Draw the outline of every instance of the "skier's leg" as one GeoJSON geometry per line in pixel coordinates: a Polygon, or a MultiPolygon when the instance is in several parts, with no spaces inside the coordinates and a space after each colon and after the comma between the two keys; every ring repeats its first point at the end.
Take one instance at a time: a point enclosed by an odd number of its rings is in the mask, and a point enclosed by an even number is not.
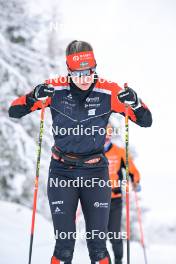
{"type": "MultiPolygon", "coordinates": [[[[105,183],[105,187],[101,187],[98,183],[91,187],[87,187],[81,188],[80,197],[83,213],[85,218],[86,226],[86,231],[90,233],[90,238],[87,238],[87,242],[89,253],[90,258],[92,264],[107,264],[111,263],[110,259],[109,254],[106,247],[106,236],[108,223],[110,204],[111,192],[111,188],[105,183]]],[[[85,178],[89,179],[94,178],[98,180],[99,179],[106,181],[109,179],[108,174],[108,168],[102,168],[98,170],[96,169],[91,169],[91,176],[87,176],[90,174],[90,170],[88,170],[85,178]]]]}
{"type": "Polygon", "coordinates": [[[56,239],[56,243],[54,252],[51,264],[60,264],[62,263],[67,264],[71,264],[74,249],[75,241],[72,234],[76,231],[75,224],[75,219],[76,211],[78,203],[78,189],[73,187],[60,187],[66,182],[70,179],[64,176],[60,173],[54,173],[50,171],[48,183],[48,195],[50,207],[54,228],[56,239]]]}
{"type": "Polygon", "coordinates": [[[122,209],[122,199],[120,198],[116,198],[112,199],[110,211],[108,227],[108,232],[112,232],[113,233],[113,237],[110,241],[112,245],[114,255],[115,259],[115,264],[120,264],[122,263],[123,253],[123,242],[121,238],[121,227],[122,209]]]}

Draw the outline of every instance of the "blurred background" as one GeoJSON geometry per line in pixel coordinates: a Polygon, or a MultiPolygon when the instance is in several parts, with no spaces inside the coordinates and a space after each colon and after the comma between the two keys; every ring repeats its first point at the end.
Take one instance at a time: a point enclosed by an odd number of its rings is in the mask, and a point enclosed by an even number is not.
{"type": "MultiPolygon", "coordinates": [[[[0,209],[1,213],[0,222],[0,256],[2,264],[27,262],[29,241],[36,159],[36,145],[39,129],[39,111],[18,120],[10,119],[7,111],[12,100],[32,90],[34,86],[52,76],[66,73],[65,60],[65,49],[67,44],[74,39],[88,41],[93,45],[98,66],[97,71],[100,76],[116,82],[121,86],[126,82],[133,88],[149,107],[153,115],[153,124],[151,128],[141,128],[130,122],[130,148],[135,160],[136,165],[140,172],[142,189],[140,198],[143,214],[144,233],[149,257],[149,264],[176,263],[176,211],[175,207],[176,191],[175,148],[176,150],[175,99],[176,95],[175,88],[176,76],[175,72],[176,50],[176,2],[172,0],[106,0],[73,1],[67,0],[28,0],[0,0],[0,132],[0,209]]],[[[54,242],[53,232],[46,192],[47,177],[52,143],[50,113],[47,109],[42,154],[38,203],[38,214],[36,220],[36,225],[33,260],[33,264],[41,263],[48,264],[52,254],[54,242]]],[[[142,250],[139,243],[139,232],[134,216],[133,223],[132,264],[143,263],[142,250]]],[[[89,263],[85,241],[78,241],[73,264],[89,263]]],[[[124,130],[124,119],[116,115],[115,120],[124,130]]],[[[81,213],[79,213],[78,228],[82,229],[84,224],[81,213]]],[[[116,143],[124,144],[123,132],[116,143]]]]}

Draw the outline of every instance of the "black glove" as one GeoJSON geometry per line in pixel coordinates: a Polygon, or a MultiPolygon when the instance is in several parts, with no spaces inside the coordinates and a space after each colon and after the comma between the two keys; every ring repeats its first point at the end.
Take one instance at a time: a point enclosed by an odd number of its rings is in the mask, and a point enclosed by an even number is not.
{"type": "Polygon", "coordinates": [[[140,192],[142,188],[140,183],[139,182],[137,183],[133,183],[132,186],[133,184],[133,188],[136,192],[140,192]]]}
{"type": "Polygon", "coordinates": [[[48,97],[52,97],[54,94],[54,87],[51,85],[44,84],[40,84],[36,86],[33,92],[33,98],[37,100],[44,100],[48,97]]]}
{"type": "Polygon", "coordinates": [[[126,89],[119,92],[118,94],[118,98],[121,103],[124,103],[129,105],[133,108],[136,109],[134,108],[138,108],[140,103],[137,95],[135,91],[131,88],[127,87],[126,89]]]}

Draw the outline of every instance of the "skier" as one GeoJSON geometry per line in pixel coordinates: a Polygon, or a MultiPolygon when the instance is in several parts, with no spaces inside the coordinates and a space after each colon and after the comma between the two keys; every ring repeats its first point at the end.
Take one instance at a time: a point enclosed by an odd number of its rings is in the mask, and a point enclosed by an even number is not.
{"type": "MultiPolygon", "coordinates": [[[[111,181],[112,192],[111,197],[110,216],[109,214],[108,232],[114,235],[110,239],[114,255],[115,264],[122,264],[123,252],[123,244],[121,230],[122,208],[122,190],[123,182],[123,174],[122,170],[125,169],[125,163],[126,159],[125,154],[125,149],[117,146],[111,142],[111,138],[112,134],[107,133],[106,137],[105,146],[104,144],[105,155],[109,162],[109,177],[111,181]]],[[[139,189],[140,175],[131,157],[129,157],[129,174],[131,178],[133,184],[133,188],[139,189]]],[[[113,131],[112,125],[107,126],[113,131]]]]}
{"type": "Polygon", "coordinates": [[[111,189],[108,185],[100,186],[99,181],[108,181],[108,162],[104,155],[104,146],[106,134],[106,127],[110,116],[113,111],[125,115],[125,103],[129,105],[129,118],[141,127],[150,127],[152,123],[152,119],[150,111],[137,95],[135,91],[130,88],[124,90],[115,83],[109,82],[97,76],[96,69],[96,62],[92,47],[89,43],[75,40],[68,45],[66,49],[66,62],[68,70],[68,75],[45,81],[44,83],[36,86],[33,91],[15,100],[12,104],[9,110],[9,117],[20,118],[42,107],[42,100],[45,99],[45,106],[50,107],[53,123],[53,134],[55,143],[52,149],[52,154],[49,172],[48,185],[47,190],[55,233],[57,236],[55,248],[51,262],[53,264],[71,264],[72,260],[75,242],[75,237],[67,234],[75,234],[75,216],[79,198],[80,199],[86,223],[86,228],[87,234],[91,234],[87,239],[87,244],[91,263],[108,264],[111,262],[106,246],[106,238],[99,237],[102,232],[106,233],[107,229],[111,197],[111,189]],[[80,187],[74,187],[74,185],[69,185],[70,179],[83,179],[83,182],[90,180],[92,185],[88,188],[84,185],[80,187]],[[97,184],[92,184],[94,178],[98,178],[97,184]],[[68,235],[63,240],[61,236],[64,233],[68,235]],[[63,189],[62,182],[66,183],[63,189]],[[99,230],[96,235],[94,230],[99,230]],[[51,184],[57,180],[57,184],[51,184]]]}

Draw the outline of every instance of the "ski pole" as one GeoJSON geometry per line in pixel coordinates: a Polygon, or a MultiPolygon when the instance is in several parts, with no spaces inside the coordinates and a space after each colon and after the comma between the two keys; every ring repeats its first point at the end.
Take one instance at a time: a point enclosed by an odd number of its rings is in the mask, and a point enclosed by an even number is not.
{"type": "MultiPolygon", "coordinates": [[[[127,180],[126,187],[126,222],[127,240],[127,264],[130,264],[130,204],[129,187],[129,123],[128,110],[128,106],[126,103],[125,108],[125,140],[126,158],[126,182],[127,180]]],[[[125,89],[127,89],[129,84],[125,83],[124,86],[125,89]]]]}
{"type": "Polygon", "coordinates": [[[29,254],[29,259],[28,264],[31,264],[32,251],[33,241],[34,233],[35,221],[36,209],[37,203],[38,185],[39,175],[40,167],[41,151],[42,141],[43,133],[44,123],[45,105],[45,101],[42,101],[42,106],[40,120],[40,129],[38,142],[37,151],[37,156],[36,173],[34,189],[33,204],[32,218],[31,229],[30,241],[29,254]]]}
{"type": "Polygon", "coordinates": [[[139,205],[139,201],[137,193],[137,192],[134,188],[135,201],[137,210],[137,214],[139,225],[141,239],[140,239],[144,254],[144,258],[145,264],[147,264],[148,263],[147,258],[146,249],[144,241],[144,236],[142,224],[141,209],[139,205]]]}

